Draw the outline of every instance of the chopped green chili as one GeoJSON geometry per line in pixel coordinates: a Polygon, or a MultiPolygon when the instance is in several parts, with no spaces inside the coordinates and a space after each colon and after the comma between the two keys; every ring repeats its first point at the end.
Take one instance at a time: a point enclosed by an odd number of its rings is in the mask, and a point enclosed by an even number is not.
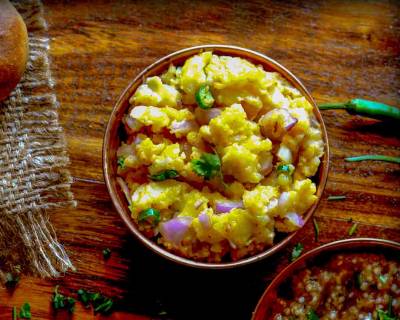
{"type": "Polygon", "coordinates": [[[326,199],[329,201],[333,201],[342,200],[346,199],[346,196],[342,195],[337,195],[339,196],[330,196],[326,199]]]}
{"type": "Polygon", "coordinates": [[[178,172],[175,170],[166,170],[158,174],[150,175],[150,179],[154,181],[163,181],[167,179],[173,179],[179,176],[178,172]]]}
{"type": "Polygon", "coordinates": [[[349,230],[348,234],[350,235],[348,236],[352,236],[354,233],[355,235],[355,233],[357,229],[358,223],[354,223],[349,230]]]}
{"type": "Polygon", "coordinates": [[[198,90],[195,95],[195,98],[197,103],[200,108],[205,109],[210,109],[213,105],[215,101],[213,96],[208,85],[202,85],[198,90]]]}
{"type": "Polygon", "coordinates": [[[352,162],[364,161],[368,160],[377,161],[384,161],[388,162],[399,163],[400,165],[400,157],[389,156],[381,155],[374,155],[370,154],[372,155],[365,155],[350,157],[345,158],[345,161],[352,162]]]}
{"type": "Polygon", "coordinates": [[[139,213],[138,221],[141,222],[145,222],[143,221],[150,222],[155,226],[156,224],[157,226],[160,221],[160,213],[158,210],[151,208],[147,208],[139,213]]]}
{"type": "Polygon", "coordinates": [[[319,320],[319,318],[315,311],[312,309],[310,309],[307,313],[307,320],[319,320]]]}
{"type": "Polygon", "coordinates": [[[318,242],[319,238],[319,227],[317,222],[315,218],[313,218],[313,222],[315,237],[315,241],[318,242]]]}
{"type": "Polygon", "coordinates": [[[302,244],[301,243],[297,243],[294,247],[292,251],[291,258],[292,263],[294,261],[298,258],[299,258],[304,248],[302,244]]]}
{"type": "Polygon", "coordinates": [[[393,119],[400,120],[400,108],[373,101],[366,100],[362,99],[354,99],[344,103],[332,103],[320,104],[319,107],[321,110],[334,109],[343,109],[347,110],[350,114],[358,114],[378,119],[393,119]]]}
{"type": "Polygon", "coordinates": [[[288,165],[284,164],[286,165],[279,165],[277,168],[277,172],[280,173],[287,173],[291,175],[294,171],[294,166],[290,164],[288,165]]]}
{"type": "Polygon", "coordinates": [[[196,159],[192,160],[191,165],[192,163],[192,169],[197,175],[202,176],[207,180],[217,175],[218,175],[222,176],[221,171],[221,162],[219,157],[217,154],[205,153],[201,155],[200,159],[196,159]]]}

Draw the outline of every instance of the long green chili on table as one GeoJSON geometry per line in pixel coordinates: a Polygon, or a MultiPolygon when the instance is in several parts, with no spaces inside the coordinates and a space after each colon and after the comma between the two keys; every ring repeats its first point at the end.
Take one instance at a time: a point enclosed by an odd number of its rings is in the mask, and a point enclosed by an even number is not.
{"type": "Polygon", "coordinates": [[[372,155],[364,155],[351,157],[347,157],[346,156],[345,161],[351,162],[364,161],[368,160],[379,161],[384,161],[388,162],[399,163],[400,165],[400,157],[389,156],[383,155],[376,155],[370,154],[372,155]]]}
{"type": "Polygon", "coordinates": [[[400,108],[377,102],[363,99],[353,99],[349,101],[342,103],[326,103],[318,105],[319,109],[323,110],[334,109],[343,109],[347,110],[350,114],[358,114],[378,119],[391,119],[400,120],[400,108]]]}

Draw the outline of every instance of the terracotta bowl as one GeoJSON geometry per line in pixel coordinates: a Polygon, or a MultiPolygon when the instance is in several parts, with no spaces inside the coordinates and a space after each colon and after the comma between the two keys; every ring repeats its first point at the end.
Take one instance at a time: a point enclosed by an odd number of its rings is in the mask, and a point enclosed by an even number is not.
{"type": "MultiPolygon", "coordinates": [[[[293,275],[300,271],[301,269],[315,265],[317,262],[326,261],[325,259],[335,254],[347,252],[350,253],[372,253],[385,254],[389,256],[393,259],[400,259],[400,243],[382,239],[366,238],[353,238],[350,239],[335,241],[316,248],[306,253],[288,266],[278,274],[264,292],[253,313],[252,320],[265,320],[272,319],[273,305],[277,300],[277,294],[279,287],[293,275]]],[[[290,288],[285,288],[285,290],[290,290],[290,288]]]]}
{"type": "Polygon", "coordinates": [[[185,49],[169,54],[150,65],[137,75],[120,96],[113,109],[106,129],[103,146],[103,167],[106,184],[113,203],[120,216],[137,239],[156,253],[168,259],[183,265],[201,268],[214,269],[220,269],[231,268],[248,264],[265,258],[280,250],[295,236],[296,232],[278,236],[276,244],[262,252],[253,256],[235,262],[213,263],[203,263],[181,257],[168,251],[143,235],[138,229],[131,217],[125,197],[116,182],[117,172],[117,165],[116,152],[121,142],[120,137],[123,129],[122,118],[127,112],[130,106],[128,101],[139,85],[148,77],[158,75],[167,70],[170,64],[181,65],[188,58],[201,52],[208,50],[220,55],[226,55],[244,58],[258,65],[262,65],[266,71],[274,71],[279,73],[304,95],[313,106],[316,118],[320,124],[325,145],[324,155],[318,172],[314,179],[317,185],[317,194],[318,199],[315,203],[306,213],[304,217],[305,223],[309,220],[318,205],[327,180],[329,161],[329,145],[325,126],[321,115],[313,99],[302,83],[287,69],[272,59],[258,52],[234,46],[220,45],[204,45],[185,49]]]}

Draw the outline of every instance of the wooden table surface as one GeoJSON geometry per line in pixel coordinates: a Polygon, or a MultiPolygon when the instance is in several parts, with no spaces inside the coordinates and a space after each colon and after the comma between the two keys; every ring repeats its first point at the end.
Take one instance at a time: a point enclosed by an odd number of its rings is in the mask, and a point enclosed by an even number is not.
{"type": "MultiPolygon", "coordinates": [[[[360,223],[355,236],[370,236],[400,241],[400,165],[380,162],[344,163],[345,156],[373,153],[400,156],[400,138],[398,126],[347,114],[341,111],[324,111],[323,115],[330,139],[331,159],[329,178],[323,198],[315,216],[320,228],[319,243],[315,242],[312,224],[307,224],[286,250],[262,262],[236,270],[216,271],[196,270],[175,265],[148,251],[133,238],[114,209],[104,183],[102,171],[102,138],[113,104],[122,90],[142,68],[166,54],[185,47],[209,43],[238,45],[265,53],[284,65],[300,78],[318,102],[338,101],[358,97],[376,100],[400,106],[400,3],[396,1],[219,1],[114,1],[76,1],[63,3],[55,0],[44,2],[44,12],[51,38],[52,71],[57,83],[60,121],[65,130],[71,162],[70,169],[75,181],[72,187],[78,206],[74,209],[65,209],[52,213],[51,217],[60,241],[64,243],[77,269],[58,280],[46,280],[24,275],[14,293],[0,287],[0,319],[11,319],[11,308],[27,301],[31,304],[33,319],[49,319],[55,317],[49,305],[54,285],[59,284],[62,292],[69,294],[80,288],[100,291],[115,298],[116,304],[112,319],[248,319],[265,287],[280,270],[287,265],[290,252],[295,243],[302,242],[307,250],[326,242],[349,237],[350,218],[360,223]],[[346,201],[327,201],[327,195],[347,195],[346,201]],[[103,261],[102,250],[107,247],[113,251],[109,261],[103,261]]],[[[93,319],[93,314],[78,304],[73,319],[93,319]]],[[[55,318],[62,319],[69,317],[65,312],[55,318]]]]}

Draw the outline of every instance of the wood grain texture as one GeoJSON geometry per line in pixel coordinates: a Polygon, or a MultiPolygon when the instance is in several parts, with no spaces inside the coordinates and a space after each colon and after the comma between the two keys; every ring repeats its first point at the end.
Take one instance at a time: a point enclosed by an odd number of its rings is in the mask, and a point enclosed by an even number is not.
{"type": "MultiPolygon", "coordinates": [[[[49,24],[53,75],[57,82],[60,120],[65,130],[71,159],[70,170],[76,180],[72,189],[79,203],[77,209],[59,210],[52,215],[52,222],[78,270],[56,281],[50,281],[24,276],[14,293],[0,287],[0,319],[11,318],[11,307],[27,301],[31,302],[33,319],[68,318],[67,314],[54,315],[49,303],[54,285],[60,284],[63,292],[70,293],[79,288],[98,290],[117,299],[116,311],[110,319],[248,319],[266,285],[287,264],[291,249],[295,243],[301,241],[307,250],[327,242],[348,237],[348,231],[352,224],[349,218],[360,223],[355,236],[370,236],[400,241],[400,165],[381,162],[345,163],[343,157],[368,153],[376,153],[400,156],[400,140],[398,126],[347,114],[342,111],[327,111],[323,113],[331,144],[331,167],[327,187],[316,217],[320,227],[319,243],[315,242],[312,223],[308,223],[285,251],[257,264],[236,270],[216,271],[195,270],[174,265],[148,251],[133,239],[112,206],[103,181],[101,165],[102,140],[109,113],[120,92],[140,70],[161,56],[184,47],[210,43],[239,45],[265,53],[284,65],[300,78],[319,103],[361,97],[400,106],[400,5],[398,1],[216,1],[212,2],[192,1],[117,1],[113,3],[89,0],[69,2],[45,1],[45,16],[49,24]],[[346,201],[326,201],[327,195],[347,195],[346,201]],[[112,249],[111,259],[104,262],[101,250],[107,247],[112,249]]],[[[93,319],[91,312],[78,305],[74,319],[93,319]]]]}

